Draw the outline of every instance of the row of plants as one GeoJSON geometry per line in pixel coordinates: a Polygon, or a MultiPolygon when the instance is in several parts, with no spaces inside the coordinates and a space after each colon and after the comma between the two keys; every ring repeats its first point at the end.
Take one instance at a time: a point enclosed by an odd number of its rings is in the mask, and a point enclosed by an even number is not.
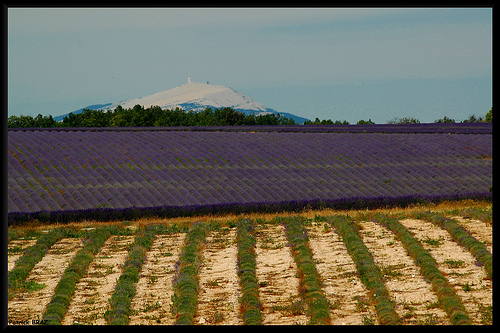
{"type": "Polygon", "coordinates": [[[355,264],[360,279],[370,292],[371,300],[375,307],[379,323],[382,325],[396,325],[401,324],[401,320],[395,311],[395,304],[391,299],[388,291],[384,283],[384,277],[382,271],[375,263],[371,253],[365,245],[358,232],[359,226],[352,220],[348,217],[337,215],[328,217],[328,221],[333,225],[336,231],[341,237],[347,249],[355,264]]]}
{"type": "Polygon", "coordinates": [[[17,292],[27,289],[37,288],[36,284],[26,282],[26,279],[34,267],[46,254],[49,249],[58,241],[63,238],[73,237],[80,237],[80,234],[76,231],[72,229],[60,229],[56,228],[51,230],[46,234],[40,237],[34,245],[27,248],[22,256],[17,260],[14,268],[8,272],[8,299],[12,299],[17,292]]]}
{"type": "Polygon", "coordinates": [[[401,242],[408,253],[413,259],[416,265],[419,266],[422,276],[430,282],[433,290],[437,294],[439,304],[447,314],[450,319],[451,324],[456,325],[470,325],[471,321],[460,299],[451,286],[446,278],[438,268],[437,263],[430,253],[424,249],[418,240],[414,238],[410,232],[396,219],[378,213],[372,217],[372,221],[380,224],[388,229],[395,234],[396,238],[401,242]]]}
{"type": "Polygon", "coordinates": [[[41,131],[33,132],[8,131],[8,194],[7,202],[9,223],[34,218],[46,221],[57,219],[87,218],[87,214],[103,216],[102,208],[119,209],[132,208],[204,206],[223,204],[316,200],[396,198],[407,196],[468,195],[475,192],[490,194],[492,153],[491,135],[394,134],[348,133],[327,135],[314,133],[282,133],[154,132],[81,132],[76,131],[62,132],[41,131]]]}
{"type": "Polygon", "coordinates": [[[465,218],[472,218],[477,219],[489,224],[490,225],[492,225],[493,214],[492,213],[492,208],[490,207],[489,209],[481,208],[468,208],[459,212],[465,218]]]}
{"type": "Polygon", "coordinates": [[[110,307],[105,314],[105,318],[108,324],[113,325],[128,325],[131,303],[136,291],[136,285],[139,280],[139,273],[145,260],[147,251],[151,248],[152,243],[161,225],[152,224],[139,232],[136,236],[133,244],[131,245],[131,249],[123,266],[122,272],[118,280],[111,298],[109,299],[110,307]]]}
{"type": "Polygon", "coordinates": [[[207,234],[208,227],[205,223],[197,222],[192,225],[186,236],[184,245],[181,252],[180,257],[176,265],[176,274],[173,280],[173,284],[174,294],[172,298],[171,312],[176,316],[176,325],[192,325],[194,317],[196,313],[198,301],[199,279],[199,273],[201,262],[201,249],[203,248],[207,234]]]}
{"type": "Polygon", "coordinates": [[[484,244],[476,239],[464,228],[455,220],[446,217],[442,214],[428,211],[417,214],[417,218],[429,221],[437,225],[444,230],[448,231],[454,241],[465,248],[483,265],[489,279],[492,279],[493,275],[493,256],[487,249],[484,244]]]}
{"type": "Polygon", "coordinates": [[[261,304],[259,296],[259,283],[256,274],[256,254],[255,250],[256,244],[255,225],[252,219],[247,218],[238,220],[237,225],[237,246],[238,250],[237,257],[237,273],[239,278],[241,290],[240,304],[241,316],[245,325],[260,325],[262,322],[261,304]]]}
{"type": "Polygon", "coordinates": [[[244,214],[258,212],[264,213],[299,212],[305,209],[323,209],[328,208],[340,210],[374,209],[381,208],[404,207],[414,204],[424,204],[470,199],[492,201],[492,192],[488,193],[472,193],[428,196],[420,195],[413,195],[389,197],[356,197],[332,199],[318,199],[262,202],[226,203],[199,205],[119,208],[96,208],[66,211],[62,210],[57,211],[25,212],[13,212],[8,214],[8,226],[22,225],[35,220],[44,223],[66,223],[86,220],[103,221],[135,220],[141,218],[154,217],[165,218],[184,217],[208,215],[244,214]]]}
{"type": "Polygon", "coordinates": [[[305,131],[309,127],[342,127],[378,127],[386,125],[400,126],[421,125],[490,124],[492,123],[492,108],[483,116],[471,115],[460,123],[446,116],[436,120],[432,123],[421,123],[418,119],[411,117],[398,117],[388,120],[386,124],[375,124],[371,119],[367,120],[362,119],[353,124],[345,120],[320,119],[316,117],[314,121],[308,120],[301,125],[296,123],[293,119],[277,114],[270,114],[261,116],[247,115],[240,111],[229,108],[212,109],[208,108],[201,112],[185,111],[181,109],[170,110],[157,107],[145,108],[138,105],[131,109],[117,109],[106,112],[99,110],[84,109],[77,113],[70,113],[60,121],[50,115],[46,116],[39,114],[35,117],[28,115],[13,115],[8,118],[7,123],[9,129],[34,130],[44,128],[52,130],[65,130],[74,128],[98,130],[103,128],[122,129],[132,128],[135,130],[156,128],[177,130],[181,128],[185,130],[194,130],[229,127],[233,130],[239,127],[268,127],[275,130],[282,130],[282,128],[291,127],[294,132],[301,128],[305,131]]]}
{"type": "Polygon", "coordinates": [[[301,217],[293,217],[291,218],[281,218],[280,221],[284,225],[286,234],[294,260],[297,264],[297,268],[299,281],[299,292],[307,307],[307,312],[310,319],[309,324],[316,325],[325,325],[330,323],[329,307],[329,303],[324,294],[320,277],[318,273],[311,249],[309,247],[309,237],[307,231],[303,225],[305,218],[301,217]]]}
{"type": "Polygon", "coordinates": [[[51,300],[47,307],[43,316],[43,323],[49,325],[60,325],[69,307],[71,299],[75,291],[76,285],[85,273],[89,265],[101,247],[111,234],[118,232],[116,227],[105,226],[94,230],[84,240],[85,246],[77,252],[72,261],[63,274],[56,287],[51,300]]]}
{"type": "MultiPolygon", "coordinates": [[[[214,226],[209,223],[198,222],[191,225],[189,231],[185,225],[171,225],[153,224],[138,230],[113,294],[109,301],[111,306],[104,316],[110,325],[128,325],[131,304],[142,265],[156,235],[171,232],[187,232],[186,239],[176,266],[171,312],[176,316],[176,324],[192,324],[197,308],[199,285],[198,275],[201,263],[201,255],[207,234],[214,226]]],[[[74,237],[83,238],[84,247],[78,251],[59,281],[51,300],[43,315],[44,323],[52,325],[61,323],[68,308],[77,283],[85,273],[94,256],[108,237],[117,234],[134,234],[135,231],[117,226],[103,226],[91,231],[78,230],[70,228],[56,228],[45,234],[37,234],[38,242],[26,250],[16,263],[15,268],[8,273],[9,299],[18,291],[26,288],[26,279],[33,268],[56,242],[63,238],[74,237]]],[[[402,324],[395,310],[395,306],[385,285],[383,271],[375,264],[371,254],[358,233],[360,226],[348,216],[335,215],[328,217],[315,217],[329,222],[341,237],[355,263],[359,277],[369,290],[371,301],[375,307],[379,323],[386,325],[402,324]]],[[[297,267],[297,275],[300,282],[299,291],[310,319],[309,324],[330,324],[329,305],[322,291],[322,285],[309,244],[309,238],[305,225],[308,221],[302,217],[277,218],[272,223],[282,223],[297,267]]],[[[460,299],[438,267],[434,258],[408,230],[393,216],[379,214],[363,216],[389,229],[403,245],[420,270],[423,277],[430,282],[438,298],[438,304],[447,313],[451,324],[472,324],[460,299]]],[[[255,220],[242,218],[237,221],[237,271],[241,286],[240,309],[244,325],[262,325],[262,307],[259,297],[259,284],[256,274],[256,247],[255,220]]],[[[489,278],[492,278],[492,255],[486,248],[455,221],[440,214],[428,212],[416,212],[413,217],[433,222],[449,232],[455,241],[467,248],[484,266],[489,278]]],[[[21,236],[9,231],[9,239],[21,236]]]]}

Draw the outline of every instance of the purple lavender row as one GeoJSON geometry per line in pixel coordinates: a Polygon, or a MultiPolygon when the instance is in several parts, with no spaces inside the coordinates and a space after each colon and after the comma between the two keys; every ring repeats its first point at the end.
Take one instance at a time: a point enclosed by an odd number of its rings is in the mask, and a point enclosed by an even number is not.
{"type": "Polygon", "coordinates": [[[9,131],[9,179],[9,212],[32,212],[46,210],[82,210],[80,209],[206,205],[225,203],[268,202],[365,197],[395,197],[407,195],[445,195],[469,192],[487,192],[491,185],[491,167],[492,135],[431,134],[363,134],[290,133],[198,132],[141,132],[37,131],[31,132],[9,131]]]}
{"type": "Polygon", "coordinates": [[[491,200],[491,193],[482,193],[471,192],[455,195],[426,196],[422,195],[411,195],[395,197],[357,197],[323,200],[319,199],[311,200],[283,201],[242,203],[224,203],[205,205],[171,206],[149,207],[133,207],[117,209],[105,208],[100,208],[65,211],[42,211],[29,213],[23,212],[8,213],[8,225],[20,224],[35,219],[42,222],[63,223],[82,220],[110,221],[117,220],[129,220],[141,217],[157,217],[164,218],[184,216],[193,216],[203,214],[241,214],[255,212],[264,212],[271,213],[284,211],[297,212],[305,208],[312,209],[331,208],[340,210],[353,209],[370,209],[382,207],[405,206],[415,203],[424,202],[430,202],[437,203],[446,200],[460,200],[464,199],[485,200],[491,200]]]}
{"type": "Polygon", "coordinates": [[[378,132],[389,133],[451,133],[474,134],[492,134],[492,123],[421,123],[417,124],[383,124],[361,125],[276,125],[236,126],[186,126],[164,127],[88,127],[70,128],[66,127],[50,128],[8,128],[9,131],[81,131],[173,131],[213,131],[238,132],[242,131],[247,132],[253,131],[258,132],[295,132],[318,133],[374,133],[378,132]]]}

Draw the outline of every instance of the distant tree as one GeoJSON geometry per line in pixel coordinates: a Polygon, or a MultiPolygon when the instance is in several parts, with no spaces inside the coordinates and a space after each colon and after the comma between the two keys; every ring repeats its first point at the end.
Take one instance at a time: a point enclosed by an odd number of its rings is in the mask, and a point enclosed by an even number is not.
{"type": "Polygon", "coordinates": [[[297,125],[297,123],[291,118],[283,116],[278,113],[278,125],[297,125]]]}
{"type": "Polygon", "coordinates": [[[279,116],[278,116],[275,114],[267,114],[263,115],[260,115],[255,117],[256,121],[256,125],[278,125],[279,123],[279,116]]]}
{"type": "Polygon", "coordinates": [[[485,122],[492,122],[492,108],[486,113],[485,118],[485,122]]]}
{"type": "Polygon", "coordinates": [[[484,120],[481,116],[477,116],[473,114],[471,114],[468,119],[463,120],[462,123],[474,123],[483,122],[484,120]]]}
{"type": "Polygon", "coordinates": [[[331,119],[325,120],[327,119],[321,120],[318,119],[320,118],[316,118],[314,121],[308,120],[304,121],[303,125],[331,125],[329,124],[338,125],[349,125],[349,122],[345,120],[341,121],[340,120],[332,121],[331,119]]]}
{"type": "Polygon", "coordinates": [[[31,116],[23,116],[25,115],[16,116],[14,115],[9,117],[7,125],[11,128],[22,127],[26,128],[30,127],[34,128],[53,127],[57,127],[60,125],[53,119],[52,115],[46,116],[39,114],[34,118],[31,116]]]}
{"type": "Polygon", "coordinates": [[[400,118],[396,117],[386,122],[389,124],[417,124],[421,122],[416,118],[410,117],[406,117],[400,118]]]}
{"type": "Polygon", "coordinates": [[[22,115],[16,116],[17,115],[13,115],[8,118],[8,120],[7,124],[9,128],[22,128],[35,127],[35,121],[32,116],[26,116],[22,115]]]}
{"type": "Polygon", "coordinates": [[[230,125],[228,126],[242,125],[243,121],[245,117],[245,114],[239,111],[235,111],[234,109],[227,107],[223,108],[221,108],[216,110],[216,116],[219,125],[230,125]]]}
{"type": "Polygon", "coordinates": [[[40,114],[35,118],[31,116],[12,116],[8,118],[8,127],[57,127],[61,126],[66,127],[105,127],[109,126],[120,127],[181,126],[222,126],[231,125],[235,126],[242,125],[296,125],[296,123],[292,118],[288,118],[279,114],[268,114],[261,116],[247,115],[241,112],[228,107],[213,110],[208,107],[199,113],[193,110],[186,111],[178,107],[173,110],[166,109],[164,110],[159,106],[153,106],[146,108],[140,105],[136,105],[130,109],[125,109],[121,106],[117,106],[114,110],[105,111],[99,110],[84,109],[81,113],[70,113],[63,118],[62,122],[56,122],[51,115],[45,117],[40,114]]]}
{"type": "Polygon", "coordinates": [[[368,121],[364,120],[360,120],[356,123],[359,125],[366,125],[375,124],[370,118],[368,121]]]}
{"type": "Polygon", "coordinates": [[[434,121],[434,123],[455,123],[455,120],[447,117],[448,116],[444,116],[444,118],[440,119],[434,121]]]}
{"type": "Polygon", "coordinates": [[[36,126],[34,127],[55,127],[57,126],[57,122],[53,119],[52,115],[47,116],[43,116],[40,114],[38,114],[37,117],[35,117],[36,126]]]}

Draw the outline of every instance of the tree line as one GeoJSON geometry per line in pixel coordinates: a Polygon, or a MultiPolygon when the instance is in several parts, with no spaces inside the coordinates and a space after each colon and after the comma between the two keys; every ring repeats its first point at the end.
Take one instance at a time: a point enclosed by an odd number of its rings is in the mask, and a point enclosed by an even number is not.
{"type": "MultiPolygon", "coordinates": [[[[35,117],[22,115],[18,116],[14,115],[10,116],[7,123],[9,128],[87,127],[140,127],[183,126],[220,126],[255,125],[298,125],[293,119],[285,117],[279,114],[249,115],[228,107],[216,109],[208,107],[204,110],[199,112],[191,110],[187,111],[180,108],[171,109],[162,109],[158,105],[147,108],[137,105],[127,110],[120,106],[108,111],[85,109],[79,114],[70,113],[58,122],[51,115],[45,116],[39,114],[35,117]]],[[[305,121],[303,125],[350,125],[346,120],[341,121],[323,120],[317,118],[313,121],[305,121]]],[[[472,115],[461,123],[480,122],[492,122],[492,107],[484,117],[472,115]]],[[[393,124],[404,124],[421,123],[418,119],[412,117],[392,118],[386,123],[393,124]]],[[[456,123],[454,119],[446,117],[434,121],[434,123],[456,123]]],[[[357,125],[376,124],[370,119],[368,120],[358,120],[357,125]]]]}
{"type": "Polygon", "coordinates": [[[70,113],[59,122],[55,121],[51,115],[47,116],[43,116],[40,114],[34,118],[30,116],[10,116],[8,119],[8,127],[128,127],[146,127],[177,126],[214,126],[247,125],[296,125],[297,123],[291,118],[285,117],[279,114],[249,115],[231,108],[227,107],[215,109],[208,107],[204,110],[199,112],[191,110],[186,111],[178,107],[172,110],[163,108],[156,106],[145,108],[139,104],[130,109],[125,109],[120,106],[108,111],[85,109],[79,114],[70,113]]]}
{"type": "MultiPolygon", "coordinates": [[[[321,120],[317,118],[313,121],[309,120],[304,122],[304,125],[349,125],[350,123],[345,120],[341,121],[341,120],[332,121],[331,119],[327,119],[321,120]]],[[[460,122],[463,123],[492,122],[492,107],[484,117],[472,114],[466,119],[460,122]]],[[[411,117],[396,117],[386,122],[389,124],[416,124],[421,122],[417,118],[411,117]]],[[[455,119],[445,116],[441,118],[434,121],[434,123],[456,123],[455,119]]],[[[362,119],[355,124],[360,125],[364,125],[375,124],[371,119],[367,120],[362,119]]]]}

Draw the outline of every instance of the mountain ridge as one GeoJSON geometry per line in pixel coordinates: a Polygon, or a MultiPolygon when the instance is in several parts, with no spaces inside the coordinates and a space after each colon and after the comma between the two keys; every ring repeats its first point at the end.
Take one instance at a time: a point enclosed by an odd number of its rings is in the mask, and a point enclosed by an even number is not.
{"type": "MultiPolygon", "coordinates": [[[[115,109],[118,105],[126,109],[131,109],[136,105],[140,105],[146,108],[154,106],[158,106],[164,109],[171,109],[180,108],[186,110],[202,111],[208,107],[215,109],[229,107],[246,114],[260,115],[271,114],[278,114],[276,110],[269,108],[238,92],[232,88],[221,85],[215,85],[207,83],[193,82],[188,77],[188,82],[180,86],[141,97],[123,100],[115,103],[95,104],[72,112],[75,114],[83,112],[83,109],[93,109],[106,111],[115,109]]],[[[279,114],[285,117],[291,118],[298,123],[301,124],[308,119],[288,113],[283,113],[279,112],[279,114]]],[[[57,121],[61,120],[68,114],[59,116],[53,118],[57,121]]]]}

